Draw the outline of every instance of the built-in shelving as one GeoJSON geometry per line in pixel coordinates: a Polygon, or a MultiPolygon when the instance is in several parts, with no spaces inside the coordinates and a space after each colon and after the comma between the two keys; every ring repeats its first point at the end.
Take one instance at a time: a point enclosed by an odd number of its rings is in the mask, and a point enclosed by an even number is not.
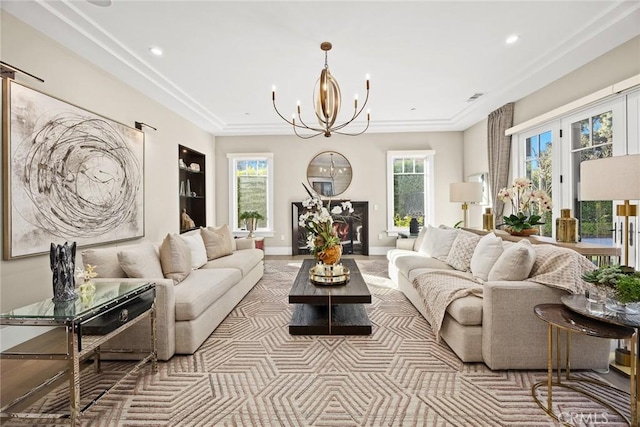
{"type": "Polygon", "coordinates": [[[182,224],[181,215],[185,210],[194,222],[196,227],[206,226],[206,184],[205,155],[182,145],[179,145],[178,159],[179,165],[179,222],[181,231],[186,231],[182,224]]]}

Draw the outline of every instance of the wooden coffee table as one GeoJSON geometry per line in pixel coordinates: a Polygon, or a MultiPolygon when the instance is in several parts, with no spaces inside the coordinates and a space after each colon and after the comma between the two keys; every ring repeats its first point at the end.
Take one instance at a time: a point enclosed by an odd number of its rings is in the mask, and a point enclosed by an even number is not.
{"type": "Polygon", "coordinates": [[[295,306],[288,332],[292,335],[370,335],[372,331],[371,324],[363,304],[371,304],[371,295],[354,260],[350,259],[342,259],[342,264],[350,270],[350,281],[343,285],[316,285],[309,280],[309,270],[316,264],[314,259],[305,259],[289,294],[289,303],[295,306]]]}

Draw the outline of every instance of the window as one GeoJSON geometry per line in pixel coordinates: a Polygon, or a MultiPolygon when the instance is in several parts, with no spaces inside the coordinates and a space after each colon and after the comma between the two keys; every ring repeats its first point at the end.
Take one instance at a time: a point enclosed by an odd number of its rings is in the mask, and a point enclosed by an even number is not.
{"type": "Polygon", "coordinates": [[[412,217],[417,218],[420,226],[430,223],[433,218],[433,162],[435,154],[434,150],[421,150],[417,151],[391,151],[387,152],[388,207],[388,232],[407,231],[412,217]]]}
{"type": "Polygon", "coordinates": [[[247,231],[243,220],[238,219],[241,213],[247,211],[257,211],[265,218],[258,221],[256,232],[261,235],[273,236],[273,157],[272,153],[242,154],[227,153],[229,163],[230,205],[229,222],[234,232],[247,231]]]}
{"type": "MultiPolygon", "coordinates": [[[[537,190],[543,190],[553,199],[553,191],[552,184],[553,178],[552,162],[553,158],[552,147],[552,131],[545,131],[545,132],[525,138],[525,177],[531,180],[533,184],[533,188],[537,190]]],[[[543,215],[542,221],[546,224],[540,226],[540,234],[544,236],[553,236],[553,212],[548,212],[543,215]]]]}

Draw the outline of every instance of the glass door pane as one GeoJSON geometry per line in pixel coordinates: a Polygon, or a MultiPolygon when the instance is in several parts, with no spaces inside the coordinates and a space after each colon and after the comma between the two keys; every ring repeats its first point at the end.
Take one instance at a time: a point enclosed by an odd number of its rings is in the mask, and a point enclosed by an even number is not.
{"type": "Polygon", "coordinates": [[[611,157],[613,153],[613,130],[612,123],[613,111],[607,111],[602,113],[571,123],[571,139],[573,172],[574,216],[579,219],[579,232],[582,241],[607,245],[614,245],[614,238],[612,232],[614,228],[613,201],[586,201],[582,202],[578,201],[580,176],[580,165],[583,161],[602,158],[611,157]]]}

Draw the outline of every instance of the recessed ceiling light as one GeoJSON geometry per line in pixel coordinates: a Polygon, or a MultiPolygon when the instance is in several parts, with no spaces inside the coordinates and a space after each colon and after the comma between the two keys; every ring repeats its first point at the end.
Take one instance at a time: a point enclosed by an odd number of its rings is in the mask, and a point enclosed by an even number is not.
{"type": "Polygon", "coordinates": [[[89,3],[97,6],[104,7],[108,7],[112,5],[112,0],[87,0],[89,3]]]}
{"type": "Polygon", "coordinates": [[[162,56],[163,54],[163,53],[162,49],[156,46],[152,47],[150,47],[149,50],[153,55],[158,56],[162,56]]]}
{"type": "Polygon", "coordinates": [[[519,39],[519,35],[512,35],[508,37],[507,36],[506,42],[507,44],[511,44],[516,43],[519,39]]]}

